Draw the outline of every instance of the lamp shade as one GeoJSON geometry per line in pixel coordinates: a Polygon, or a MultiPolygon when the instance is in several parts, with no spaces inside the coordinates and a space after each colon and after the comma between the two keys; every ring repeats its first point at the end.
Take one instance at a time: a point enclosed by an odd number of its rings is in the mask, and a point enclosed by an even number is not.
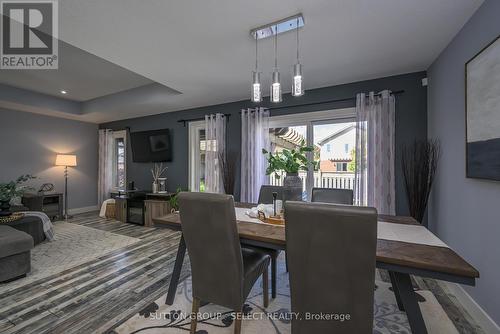
{"type": "Polygon", "coordinates": [[[76,155],[70,155],[58,154],[56,158],[56,162],[55,165],[58,166],[77,166],[76,155]]]}

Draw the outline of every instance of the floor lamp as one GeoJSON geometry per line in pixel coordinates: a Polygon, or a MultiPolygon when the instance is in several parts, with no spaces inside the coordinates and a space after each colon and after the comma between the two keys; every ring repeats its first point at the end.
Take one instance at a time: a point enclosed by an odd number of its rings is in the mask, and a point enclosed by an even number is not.
{"type": "Polygon", "coordinates": [[[72,167],[77,166],[76,157],[76,155],[72,155],[58,154],[56,158],[56,166],[64,166],[65,168],[64,172],[65,180],[64,203],[64,219],[66,220],[70,218],[71,218],[68,214],[68,167],[72,167]]]}

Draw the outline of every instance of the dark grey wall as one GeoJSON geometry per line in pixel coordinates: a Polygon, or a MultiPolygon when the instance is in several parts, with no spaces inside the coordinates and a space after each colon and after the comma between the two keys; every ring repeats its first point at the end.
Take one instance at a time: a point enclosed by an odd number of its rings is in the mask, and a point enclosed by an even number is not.
{"type": "Polygon", "coordinates": [[[42,183],[54,183],[57,190],[63,192],[64,188],[63,167],[54,166],[57,153],[76,154],[78,166],[69,168],[69,198],[68,208],[79,208],[97,205],[98,134],[98,125],[25,112],[0,109],[0,182],[9,181],[16,178],[22,174],[34,174],[39,178],[30,183],[37,188],[42,183]]]}
{"type": "Polygon", "coordinates": [[[472,57],[500,34],[500,0],[486,0],[459,33],[437,59],[428,70],[429,80],[429,136],[439,138],[441,142],[442,155],[429,209],[429,220],[431,228],[445,241],[480,271],[481,276],[476,288],[466,287],[467,291],[486,311],[496,322],[500,323],[500,270],[498,263],[500,258],[500,217],[499,213],[500,195],[500,182],[469,179],[465,178],[465,136],[464,65],[472,57]]]}
{"type": "MultiPolygon", "coordinates": [[[[427,95],[426,88],[421,86],[421,79],[427,76],[425,72],[414,73],[383,78],[317,89],[307,91],[303,97],[293,98],[288,95],[284,96],[284,102],[279,106],[287,106],[297,104],[352,97],[358,92],[379,91],[384,89],[397,90],[405,90],[404,94],[397,96],[396,109],[396,139],[397,153],[396,160],[399,161],[400,146],[417,138],[424,139],[427,135],[427,95]]],[[[130,126],[131,132],[145,130],[167,128],[171,129],[173,134],[173,162],[168,164],[169,168],[167,174],[169,190],[174,190],[178,185],[187,189],[188,181],[188,127],[176,122],[180,119],[196,118],[215,112],[230,114],[228,129],[228,149],[239,152],[241,143],[241,129],[239,111],[243,108],[252,107],[252,103],[247,100],[236,102],[144,117],[118,121],[99,125],[101,128],[122,129],[130,126]]],[[[149,171],[151,164],[131,163],[131,154],[128,154],[128,180],[134,180],[137,186],[148,190],[151,186],[151,175],[149,171]]],[[[271,112],[272,116],[349,107],[354,106],[354,101],[311,106],[279,109],[271,112]]],[[[397,213],[407,213],[406,200],[398,161],[396,178],[397,196],[396,201],[397,213]]],[[[234,197],[239,198],[239,174],[236,187],[238,193],[234,197]]],[[[262,106],[269,106],[266,102],[262,106]]]]}

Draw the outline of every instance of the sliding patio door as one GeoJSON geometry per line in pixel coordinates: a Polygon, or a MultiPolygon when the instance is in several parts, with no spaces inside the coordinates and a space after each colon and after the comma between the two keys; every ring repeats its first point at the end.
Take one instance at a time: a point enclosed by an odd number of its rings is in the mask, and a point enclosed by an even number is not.
{"type": "MultiPolygon", "coordinates": [[[[303,199],[307,200],[313,187],[349,189],[354,189],[354,174],[355,158],[354,154],[356,133],[354,108],[315,112],[271,117],[269,132],[272,152],[276,153],[286,149],[298,148],[302,142],[314,147],[314,151],[307,154],[308,158],[317,162],[317,169],[298,172],[303,184],[303,199]]],[[[275,174],[269,175],[269,184],[282,186],[284,173],[280,171],[278,179],[275,174]]]]}

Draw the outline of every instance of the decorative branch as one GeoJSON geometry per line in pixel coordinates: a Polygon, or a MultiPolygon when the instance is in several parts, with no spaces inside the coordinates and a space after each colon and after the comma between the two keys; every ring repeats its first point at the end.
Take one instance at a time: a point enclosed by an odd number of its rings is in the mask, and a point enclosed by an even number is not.
{"type": "Polygon", "coordinates": [[[411,216],[421,223],[424,217],[431,189],[435,176],[440,155],[440,146],[438,140],[431,140],[415,141],[411,144],[403,147],[402,154],[402,167],[408,203],[411,216]]]}
{"type": "Polygon", "coordinates": [[[163,167],[163,163],[154,163],[153,167],[151,170],[151,171],[153,178],[154,183],[157,183],[158,181],[158,180],[167,169],[169,167],[163,167]]]}
{"type": "Polygon", "coordinates": [[[218,158],[224,189],[226,194],[234,195],[234,188],[236,173],[236,167],[238,156],[235,152],[228,152],[225,154],[221,152],[218,154],[218,158]]]}

